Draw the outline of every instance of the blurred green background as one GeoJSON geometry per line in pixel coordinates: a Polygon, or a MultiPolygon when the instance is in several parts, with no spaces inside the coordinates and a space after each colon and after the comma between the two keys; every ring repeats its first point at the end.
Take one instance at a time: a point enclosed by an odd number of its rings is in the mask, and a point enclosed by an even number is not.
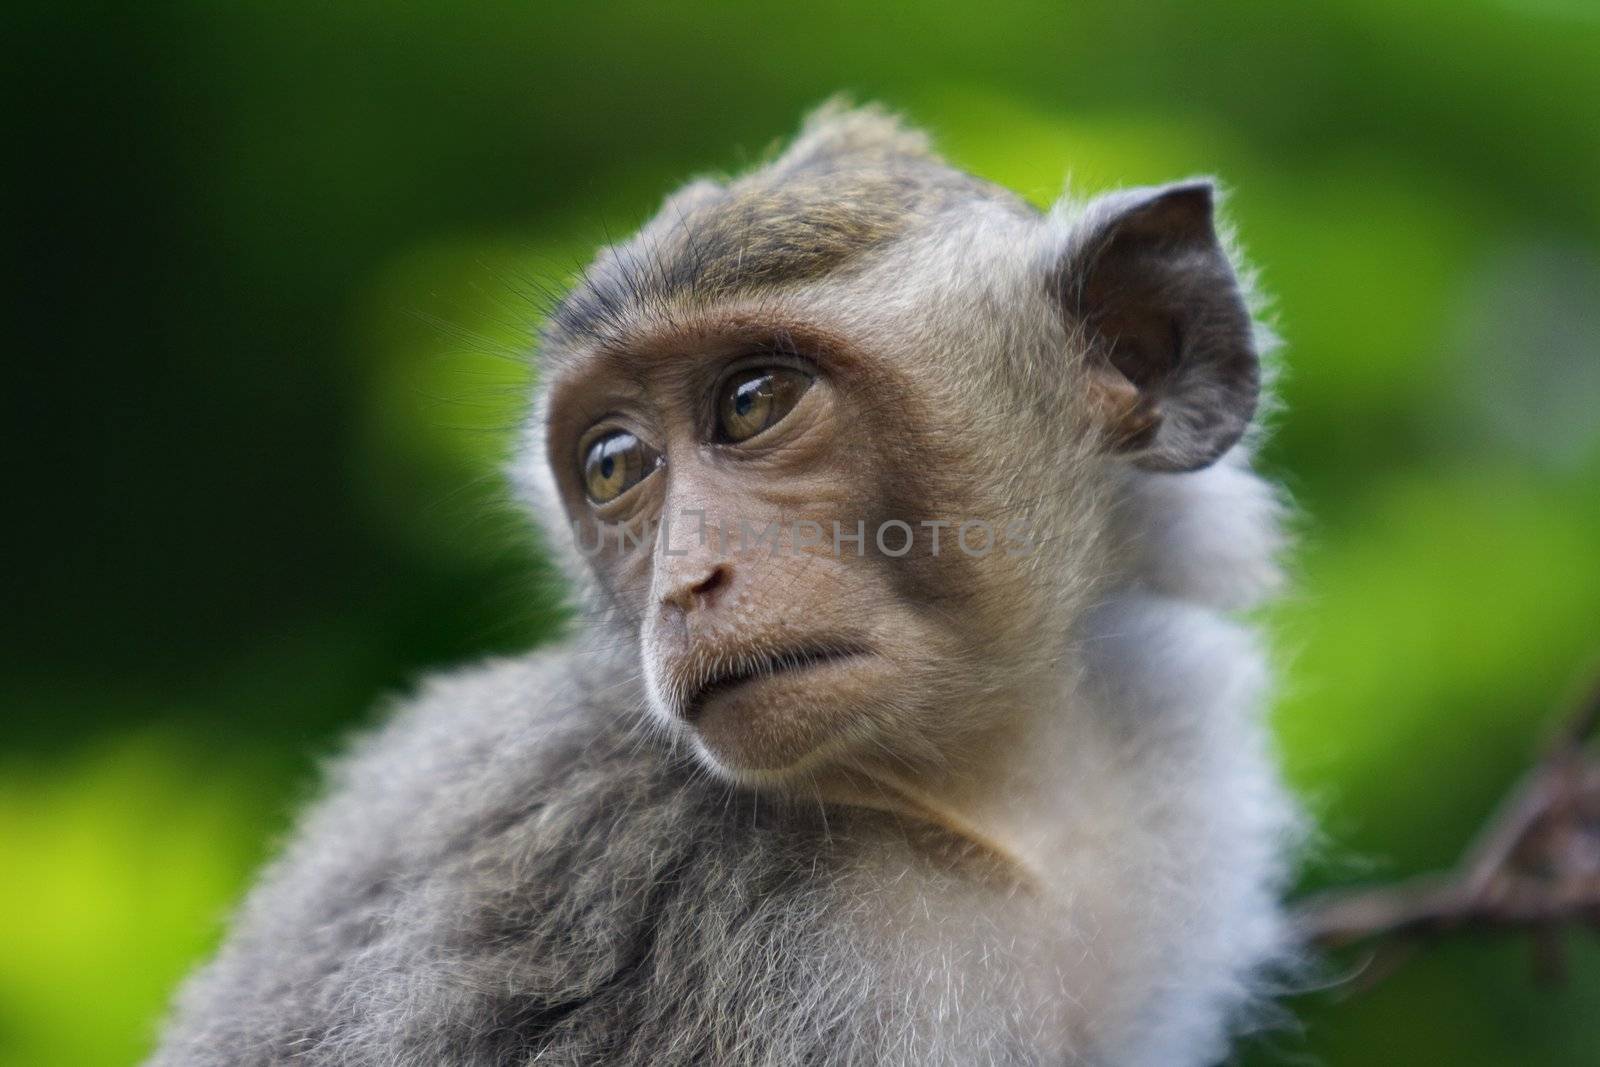
{"type": "MultiPolygon", "coordinates": [[[[144,1054],[170,988],[217,940],[220,921],[313,783],[316,761],[424,669],[540,641],[558,619],[548,573],[496,475],[522,397],[541,284],[564,281],[601,239],[630,230],[685,176],[749,163],[834,90],[885,100],[930,127],[954,160],[1047,202],[1069,172],[1079,191],[1214,172],[1234,189],[1229,205],[1286,337],[1283,416],[1264,458],[1306,513],[1297,593],[1270,614],[1286,677],[1275,721],[1288,769],[1324,827],[1306,886],[1395,877],[1448,864],[1537,746],[1572,675],[1600,652],[1600,10],[1591,0],[1290,5],[1271,2],[875,5],[364,3],[11,4],[1,17],[10,153],[4,226],[12,256],[7,368],[6,606],[0,624],[0,1065],[125,1065],[144,1054]]],[[[1302,1025],[1253,1043],[1249,1064],[1593,1064],[1600,1061],[1600,947],[1578,935],[1567,986],[1533,985],[1523,944],[1505,938],[1445,944],[1359,997],[1313,992],[1292,1002],[1302,1025]]]]}

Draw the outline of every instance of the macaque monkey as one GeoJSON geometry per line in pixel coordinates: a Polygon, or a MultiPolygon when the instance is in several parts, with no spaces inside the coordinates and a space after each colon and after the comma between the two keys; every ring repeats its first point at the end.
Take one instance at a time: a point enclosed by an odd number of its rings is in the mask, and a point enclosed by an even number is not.
{"type": "Polygon", "coordinates": [[[1275,773],[1260,716],[1267,674],[1260,639],[1236,616],[1276,587],[1281,505],[1249,463],[1267,336],[1213,216],[1214,187],[1195,180],[1036,208],[941,161],[925,137],[880,109],[828,105],[811,117],[788,149],[741,178],[688,184],[632,239],[604,250],[549,316],[540,339],[540,383],[511,474],[564,557],[582,611],[567,644],[434,678],[335,768],[329,788],[245,902],[216,958],[186,984],[153,1062],[161,1067],[530,1065],[1059,1064],[1178,1066],[1217,1063],[1262,1010],[1291,948],[1278,903],[1298,818],[1275,773]]]}

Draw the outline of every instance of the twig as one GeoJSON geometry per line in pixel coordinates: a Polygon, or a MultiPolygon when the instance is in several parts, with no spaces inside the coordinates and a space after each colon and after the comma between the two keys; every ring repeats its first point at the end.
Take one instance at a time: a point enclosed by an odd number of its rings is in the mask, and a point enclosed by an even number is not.
{"type": "Polygon", "coordinates": [[[1563,970],[1558,933],[1564,926],[1585,925],[1600,928],[1600,757],[1589,744],[1600,728],[1600,678],[1599,674],[1541,759],[1508,794],[1453,872],[1390,885],[1326,892],[1299,905],[1294,916],[1305,942],[1328,948],[1375,941],[1390,959],[1408,942],[1463,930],[1508,930],[1528,932],[1534,939],[1537,969],[1546,977],[1558,977],[1563,970]]]}

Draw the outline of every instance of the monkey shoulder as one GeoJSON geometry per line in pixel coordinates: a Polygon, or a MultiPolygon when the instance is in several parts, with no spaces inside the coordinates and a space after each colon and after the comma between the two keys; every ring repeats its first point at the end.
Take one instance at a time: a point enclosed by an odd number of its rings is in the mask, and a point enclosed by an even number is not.
{"type": "Polygon", "coordinates": [[[185,987],[157,1065],[280,1063],[499,1064],[537,1053],[554,1062],[694,1062],[709,1049],[741,1042],[737,1027],[786,1003],[795,1019],[810,1013],[798,1003],[846,996],[837,927],[861,911],[851,861],[883,836],[875,819],[742,794],[707,776],[646,725],[632,684],[597,684],[580,651],[566,648],[437,676],[329,769],[329,788],[249,897],[217,958],[185,987]],[[811,960],[818,985],[808,985],[774,960],[811,960]]]}

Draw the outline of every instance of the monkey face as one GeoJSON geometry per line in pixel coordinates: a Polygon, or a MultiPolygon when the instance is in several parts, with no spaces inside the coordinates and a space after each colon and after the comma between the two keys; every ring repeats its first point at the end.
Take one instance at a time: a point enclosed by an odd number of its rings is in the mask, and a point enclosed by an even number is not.
{"type": "Polygon", "coordinates": [[[712,767],[744,781],[775,781],[887,756],[900,764],[946,759],[952,736],[977,728],[984,700],[997,701],[1000,643],[1026,615],[1017,592],[1033,547],[1022,524],[977,492],[972,452],[948,433],[955,413],[931,417],[935,398],[885,354],[799,319],[780,324],[771,306],[761,315],[708,314],[586,361],[552,390],[548,448],[579,547],[593,567],[608,603],[639,639],[647,701],[658,720],[686,733],[712,767]],[[1013,605],[1003,625],[986,608],[1001,598],[1013,605]]]}

